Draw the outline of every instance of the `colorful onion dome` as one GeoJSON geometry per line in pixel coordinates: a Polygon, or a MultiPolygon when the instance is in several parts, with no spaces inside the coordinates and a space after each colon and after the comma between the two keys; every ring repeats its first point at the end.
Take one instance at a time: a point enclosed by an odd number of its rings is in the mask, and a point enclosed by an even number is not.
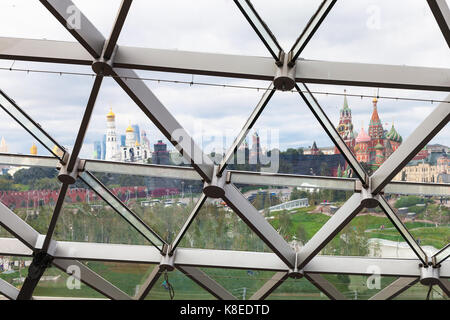
{"type": "Polygon", "coordinates": [[[392,141],[401,143],[402,142],[402,138],[399,133],[395,130],[394,125],[393,123],[391,129],[389,132],[386,136],[387,138],[388,139],[392,141]]]}
{"type": "Polygon", "coordinates": [[[364,128],[361,128],[361,130],[356,139],[356,143],[367,142],[369,142],[371,139],[369,135],[365,132],[364,128]]]}
{"type": "Polygon", "coordinates": [[[382,149],[384,148],[379,142],[375,147],[375,149],[379,149],[377,150],[382,149]]]}

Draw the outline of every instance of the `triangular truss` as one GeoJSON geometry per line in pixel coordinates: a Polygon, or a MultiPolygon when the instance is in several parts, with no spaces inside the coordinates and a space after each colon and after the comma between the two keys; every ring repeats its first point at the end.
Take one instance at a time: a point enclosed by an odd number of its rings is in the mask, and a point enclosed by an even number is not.
{"type": "MultiPolygon", "coordinates": [[[[374,299],[390,299],[420,279],[423,284],[438,284],[449,296],[449,288],[445,278],[450,278],[449,245],[430,258],[417,244],[384,197],[383,193],[402,189],[403,193],[420,188],[423,193],[449,195],[449,185],[391,182],[393,178],[450,120],[450,104],[442,102],[375,173],[369,176],[346,145],[305,83],[314,83],[445,91],[450,91],[450,69],[344,63],[299,59],[300,55],[337,1],[324,0],[288,53],[284,52],[273,34],[248,0],[234,1],[269,51],[272,58],[200,53],[117,46],[117,42],[133,0],[123,0],[110,35],[107,40],[79,10],[79,27],[68,24],[75,7],[71,0],[39,0],[78,42],[0,38],[0,59],[91,65],[96,75],[72,153],[66,151],[17,106],[15,102],[1,91],[0,106],[51,152],[56,158],[0,154],[1,163],[56,166],[61,170],[58,179],[63,182],[47,234],[39,234],[5,206],[0,203],[0,223],[18,239],[0,239],[0,254],[33,256],[31,271],[20,291],[0,280],[0,292],[12,299],[31,299],[33,291],[47,267],[52,264],[66,271],[69,265],[76,265],[82,269],[80,280],[113,300],[131,298],[77,260],[93,260],[159,264],[150,275],[138,295],[142,300],[164,272],[177,268],[218,299],[234,299],[233,295],[197,267],[218,267],[277,271],[271,280],[253,295],[252,299],[264,299],[289,277],[305,277],[332,299],[345,298],[335,287],[319,275],[328,273],[369,274],[368,265],[378,265],[383,275],[400,277],[397,281],[377,294],[374,299]],[[348,179],[232,171],[227,169],[227,164],[276,91],[296,90],[352,168],[356,179],[348,179]],[[132,69],[149,70],[267,80],[272,82],[220,164],[215,165],[132,69]],[[104,77],[112,77],[165,136],[191,164],[193,168],[152,165],[140,165],[84,160],[78,158],[98,94],[104,77]],[[202,179],[204,183],[203,193],[173,243],[167,243],[140,219],[92,175],[88,170],[145,175],[164,175],[169,177],[202,179]],[[353,195],[298,252],[287,243],[233,184],[239,183],[294,186],[304,181],[313,182],[317,187],[355,191],[353,195]],[[153,244],[153,246],[118,245],[54,241],[52,237],[67,189],[80,178],[153,244]],[[418,259],[373,259],[361,257],[318,256],[319,251],[364,208],[380,206],[416,254],[418,259]],[[208,197],[222,198],[274,253],[245,252],[179,248],[178,245],[208,197]]],[[[447,42],[450,47],[450,12],[445,0],[427,0],[447,42]]]]}

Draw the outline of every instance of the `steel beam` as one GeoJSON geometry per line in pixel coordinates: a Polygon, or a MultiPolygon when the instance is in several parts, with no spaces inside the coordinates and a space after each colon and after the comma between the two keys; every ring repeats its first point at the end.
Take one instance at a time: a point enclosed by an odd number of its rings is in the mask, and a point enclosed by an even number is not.
{"type": "Polygon", "coordinates": [[[445,294],[446,294],[449,299],[450,297],[450,280],[441,279],[438,284],[439,286],[445,294]]]}
{"type": "Polygon", "coordinates": [[[260,289],[251,296],[249,300],[264,300],[283,283],[289,276],[289,272],[278,272],[273,275],[271,279],[266,282],[260,289]]]}
{"type": "Polygon", "coordinates": [[[309,108],[321,125],[329,137],[335,145],[339,150],[347,162],[351,167],[356,175],[360,180],[364,186],[367,186],[368,180],[368,176],[367,174],[361,165],[356,159],[354,155],[337,131],[335,127],[323,110],[315,98],[309,90],[305,84],[298,84],[294,87],[298,92],[309,108]]]}
{"type": "MultiPolygon", "coordinates": [[[[450,103],[440,103],[432,112],[409,136],[399,147],[375,172],[370,178],[372,193],[376,194],[381,191],[402,168],[443,128],[450,121],[450,103]]],[[[447,102],[450,98],[450,95],[446,97],[447,102]]]]}
{"type": "Polygon", "coordinates": [[[252,27],[258,36],[264,44],[274,59],[278,62],[280,62],[280,54],[282,50],[275,37],[271,31],[266,24],[259,15],[249,0],[233,0],[246,19],[252,27]]]}
{"type": "Polygon", "coordinates": [[[421,247],[415,240],[408,230],[402,222],[398,217],[395,212],[384,197],[385,196],[379,196],[379,203],[381,208],[385,213],[389,219],[394,225],[400,234],[423,263],[424,265],[428,265],[428,258],[426,254],[421,247]]]}
{"type": "Polygon", "coordinates": [[[59,216],[63,206],[66,195],[69,185],[65,183],[63,183],[60,188],[60,189],[57,201],[53,210],[53,212],[51,220],[49,224],[48,230],[46,235],[42,246],[42,250],[47,252],[49,248],[52,238],[54,232],[56,227],[59,216]]]}
{"type": "Polygon", "coordinates": [[[218,299],[223,300],[237,300],[231,293],[201,270],[197,268],[184,266],[182,267],[178,266],[177,269],[179,270],[196,283],[208,292],[218,299]]]}
{"type": "Polygon", "coordinates": [[[115,68],[114,71],[114,79],[140,108],[144,113],[158,128],[164,135],[175,147],[192,165],[205,181],[210,182],[213,174],[213,161],[201,150],[190,136],[147,86],[142,80],[136,79],[140,77],[132,70],[115,68]]]}
{"type": "MultiPolygon", "coordinates": [[[[272,57],[263,57],[221,54],[159,49],[119,46],[112,66],[117,68],[132,69],[224,77],[263,80],[273,81],[276,71],[276,66],[272,57]]],[[[450,85],[448,81],[450,74],[450,69],[440,68],[353,63],[298,59],[296,70],[296,82],[371,87],[376,87],[436,91],[450,91],[450,85]]],[[[36,40],[0,37],[0,59],[23,61],[28,61],[86,65],[92,65],[92,58],[86,53],[81,45],[75,42],[66,42],[50,40],[36,40]]]]}
{"type": "Polygon", "coordinates": [[[426,196],[425,195],[433,196],[450,197],[450,184],[428,183],[423,183],[391,181],[384,189],[384,194],[395,194],[416,195],[426,196]]]}
{"type": "Polygon", "coordinates": [[[9,283],[2,279],[0,279],[0,293],[10,300],[17,300],[18,294],[19,294],[19,290],[15,287],[9,283]]]}
{"type": "Polygon", "coordinates": [[[347,298],[331,283],[322,276],[320,274],[306,273],[304,274],[305,278],[307,279],[322,292],[330,299],[333,300],[347,300],[347,298]]]}
{"type": "Polygon", "coordinates": [[[161,254],[159,250],[153,246],[137,245],[111,244],[57,241],[56,247],[53,255],[58,259],[99,261],[114,262],[134,263],[147,264],[159,264],[161,260],[161,254]]]}
{"type": "Polygon", "coordinates": [[[226,184],[224,187],[225,194],[223,199],[227,204],[266,244],[276,254],[290,267],[294,267],[295,257],[295,252],[283,238],[245,197],[240,192],[233,184],[226,184]]]}
{"type": "MultiPolygon", "coordinates": [[[[112,162],[100,160],[85,160],[85,170],[92,172],[98,172],[122,174],[126,175],[145,176],[162,177],[170,179],[197,180],[201,179],[200,175],[191,167],[179,166],[174,166],[150,164],[129,163],[117,162],[112,162]]],[[[2,158],[0,155],[0,162],[2,158]]]]}
{"type": "Polygon", "coordinates": [[[94,82],[82,120],[77,135],[70,157],[69,162],[67,166],[67,170],[69,173],[73,170],[76,163],[83,144],[84,138],[87,131],[88,127],[95,104],[99,93],[103,78],[103,75],[97,75],[94,82]]]}
{"type": "MultiPolygon", "coordinates": [[[[174,257],[175,266],[183,266],[232,269],[277,271],[289,272],[290,268],[274,253],[224,250],[177,248],[174,257]]],[[[361,257],[323,256],[317,255],[303,268],[303,272],[325,274],[344,274],[369,275],[373,274],[371,267],[375,265],[380,267],[381,275],[386,276],[409,277],[420,277],[420,266],[422,262],[418,259],[396,259],[361,257]]],[[[56,241],[56,247],[52,255],[59,260],[84,260],[118,262],[146,264],[159,264],[161,260],[161,253],[155,248],[150,246],[89,243],[56,241]]],[[[16,239],[10,239],[0,238],[0,255],[17,255],[30,256],[29,250],[16,239]]],[[[450,261],[443,261],[440,266],[440,278],[450,278],[450,261]]]]}
{"type": "Polygon", "coordinates": [[[450,11],[448,6],[445,0],[427,0],[429,6],[438,24],[447,43],[450,48],[450,11]]]}
{"type": "Polygon", "coordinates": [[[265,172],[253,172],[229,170],[230,178],[230,182],[234,184],[262,185],[275,186],[284,186],[326,189],[351,191],[355,191],[356,179],[348,178],[325,177],[317,176],[300,175],[265,172]]]}
{"type": "Polygon", "coordinates": [[[298,254],[297,267],[300,269],[304,268],[320,251],[323,248],[365,207],[361,204],[362,195],[354,193],[343,205],[314,235],[300,250],[298,254]]]}
{"type": "Polygon", "coordinates": [[[79,261],[71,260],[55,259],[52,264],[64,272],[65,272],[84,283],[93,289],[104,295],[109,298],[115,300],[132,300],[128,295],[106,280],[79,261]],[[75,267],[80,270],[80,274],[75,273],[73,274],[68,272],[69,267],[75,267]]]}
{"type": "Polygon", "coordinates": [[[59,165],[59,161],[56,157],[36,156],[25,155],[0,153],[0,165],[17,166],[29,166],[33,167],[35,166],[51,168],[55,168],[59,165]]]}
{"type": "Polygon", "coordinates": [[[38,240],[39,233],[35,230],[1,202],[0,203],[0,224],[10,233],[26,245],[29,249],[34,249],[38,240]]]}
{"type": "MultiPolygon", "coordinates": [[[[417,259],[390,259],[380,258],[358,257],[336,256],[316,256],[304,267],[303,271],[306,273],[331,274],[373,275],[373,267],[376,266],[380,269],[380,275],[385,276],[410,277],[420,277],[420,269],[421,261],[417,259]]],[[[450,276],[449,270],[446,271],[447,276],[450,276]]]]}
{"type": "Polygon", "coordinates": [[[273,81],[264,93],[261,99],[247,120],[242,129],[228,150],[225,156],[222,160],[219,166],[218,171],[218,175],[221,175],[225,169],[229,160],[230,160],[246,137],[249,132],[258,119],[261,114],[275,92],[276,90],[274,87],[273,81]]]}
{"type": "Polygon", "coordinates": [[[109,38],[105,46],[105,51],[104,49],[103,58],[108,61],[111,57],[115,48],[123,26],[125,22],[127,16],[133,0],[122,0],[118,14],[117,14],[115,22],[109,38]]]}
{"type": "Polygon", "coordinates": [[[92,190],[107,203],[120,215],[136,230],[143,236],[153,245],[161,251],[162,247],[166,242],[151,228],[137,215],[132,211],[92,174],[88,170],[79,175],[79,178],[92,190]]]}
{"type": "Polygon", "coordinates": [[[315,13],[311,18],[301,34],[294,44],[290,52],[290,65],[293,66],[303,50],[307,45],[324,20],[335,4],[337,0],[323,0],[319,7],[315,13]]]}
{"type": "Polygon", "coordinates": [[[105,40],[105,39],[101,33],[96,28],[81,12],[74,4],[71,0],[39,0],[61,24],[62,26],[66,28],[83,47],[95,58],[100,58],[105,40]]]}
{"type": "Polygon", "coordinates": [[[433,261],[432,261],[434,265],[438,265],[444,261],[449,257],[450,257],[450,244],[447,244],[447,245],[436,253],[434,255],[432,258],[433,261]]]}
{"type": "Polygon", "coordinates": [[[33,251],[22,242],[20,240],[13,238],[0,238],[0,256],[13,256],[32,257],[33,251]]]}
{"type": "Polygon", "coordinates": [[[420,278],[414,277],[401,277],[396,280],[380,291],[368,299],[371,300],[389,300],[394,298],[402,293],[418,282],[420,278]]]}
{"type": "Polygon", "coordinates": [[[219,268],[232,269],[255,270],[280,271],[289,271],[289,268],[275,253],[222,250],[198,249],[178,248],[176,251],[174,260],[175,266],[189,266],[198,267],[219,268]]]}
{"type": "Polygon", "coordinates": [[[205,194],[203,192],[193,209],[191,213],[187,219],[176,237],[172,243],[169,255],[173,255],[174,252],[176,248],[177,248],[183,237],[187,231],[197,215],[200,211],[203,205],[207,198],[205,194]]]}
{"type": "Polygon", "coordinates": [[[146,280],[141,286],[138,293],[137,292],[136,298],[139,300],[144,300],[147,296],[155,284],[156,284],[163,272],[163,271],[158,265],[154,267],[154,268],[146,280]]]}

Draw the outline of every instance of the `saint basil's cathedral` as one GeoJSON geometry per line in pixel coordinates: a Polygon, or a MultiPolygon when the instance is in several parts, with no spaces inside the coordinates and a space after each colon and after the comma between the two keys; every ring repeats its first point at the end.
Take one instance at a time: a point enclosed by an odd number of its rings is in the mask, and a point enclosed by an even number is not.
{"type": "MultiPolygon", "coordinates": [[[[373,109],[367,133],[363,126],[359,132],[355,132],[353,127],[351,110],[348,105],[347,97],[345,95],[343,107],[340,111],[340,119],[337,128],[338,132],[359,162],[364,162],[374,171],[397,149],[402,142],[402,138],[392,124],[390,131],[384,129],[378,113],[377,106],[378,101],[376,97],[373,100],[373,109]]],[[[350,176],[348,165],[347,168],[338,168],[337,175],[346,177],[350,176]]],[[[340,154],[339,150],[335,147],[335,154],[340,154]]]]}

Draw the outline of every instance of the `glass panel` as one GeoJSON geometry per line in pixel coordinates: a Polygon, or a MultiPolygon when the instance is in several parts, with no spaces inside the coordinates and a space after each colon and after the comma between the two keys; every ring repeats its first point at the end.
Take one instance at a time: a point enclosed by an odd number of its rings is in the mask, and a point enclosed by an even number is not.
{"type": "Polygon", "coordinates": [[[441,67],[448,68],[450,64],[448,57],[448,47],[440,29],[427,3],[422,1],[398,0],[394,4],[388,0],[382,0],[374,2],[370,0],[351,0],[343,2],[337,2],[307,47],[302,55],[306,58],[318,60],[338,61],[406,65],[415,65],[431,67],[441,67]]]}
{"type": "Polygon", "coordinates": [[[69,278],[68,274],[55,267],[51,267],[46,269],[34,291],[33,296],[39,299],[70,299],[72,298],[77,299],[107,299],[107,298],[88,286],[82,283],[69,278]]]}
{"type": "MultiPolygon", "coordinates": [[[[173,272],[168,273],[168,279],[174,290],[174,300],[215,300],[216,298],[209,293],[198,285],[193,281],[178,270],[174,270],[173,272]]],[[[164,275],[161,276],[151,290],[147,296],[145,300],[170,300],[169,289],[164,278],[164,275]]]]}
{"type": "Polygon", "coordinates": [[[236,158],[239,164],[228,166],[233,169],[263,172],[296,174],[314,176],[335,176],[346,177],[351,175],[343,155],[336,153],[334,144],[324,131],[298,93],[284,93],[276,92],[271,99],[255,124],[252,130],[248,133],[244,143],[239,147],[236,158]]]}
{"type": "Polygon", "coordinates": [[[4,93],[0,89],[0,106],[10,115],[26,130],[31,134],[54,155],[61,160],[64,154],[64,149],[41,129],[38,124],[31,120],[31,118],[15,105],[14,101],[10,98],[4,93]]]}
{"type": "Polygon", "coordinates": [[[246,185],[239,185],[241,191],[247,198],[266,218],[277,231],[293,246],[302,247],[319,230],[338,209],[353,193],[352,191],[331,190],[317,189],[310,186],[298,187],[266,186],[246,185]]]}
{"type": "Polygon", "coordinates": [[[136,297],[140,287],[145,281],[156,265],[143,264],[110,262],[94,261],[83,261],[82,263],[106,280],[127,294],[132,297],[136,297]]]}
{"type": "Polygon", "coordinates": [[[0,278],[14,286],[19,289],[20,289],[24,280],[28,273],[28,268],[33,258],[22,257],[4,256],[0,256],[0,278]]]}
{"type": "Polygon", "coordinates": [[[398,218],[405,224],[406,228],[413,237],[416,242],[421,245],[424,250],[430,257],[450,243],[450,209],[445,205],[445,200],[440,197],[408,195],[388,195],[389,202],[398,218]]]}
{"type": "Polygon", "coordinates": [[[239,300],[249,300],[252,295],[258,291],[265,283],[271,279],[275,272],[252,270],[237,270],[227,269],[205,268],[201,269],[211,278],[217,282],[239,300]]]}
{"type": "Polygon", "coordinates": [[[255,251],[264,251],[269,252],[271,251],[264,243],[225,203],[220,200],[214,200],[208,199],[204,204],[202,208],[188,229],[179,246],[189,248],[221,249],[230,250],[255,251]]]}
{"type": "Polygon", "coordinates": [[[396,277],[390,277],[380,276],[380,277],[338,274],[337,275],[327,274],[322,276],[339,290],[347,299],[352,300],[367,300],[396,280],[396,277]]]}
{"type": "Polygon", "coordinates": [[[110,205],[135,228],[143,235],[153,244],[158,247],[162,247],[163,242],[158,235],[147,226],[129,209],[122,203],[112,194],[105,188],[90,174],[84,171],[80,176],[87,185],[91,188],[99,195],[110,205]]]}
{"type": "Polygon", "coordinates": [[[104,201],[81,180],[78,180],[67,192],[64,204],[58,220],[54,236],[55,240],[121,244],[149,245],[150,243],[143,235],[134,228],[107,203],[104,201]]]}
{"type": "Polygon", "coordinates": [[[320,254],[327,255],[354,256],[363,256],[385,258],[404,258],[417,259],[417,256],[411,248],[384,213],[381,208],[377,207],[376,208],[364,209],[344,227],[342,231],[333,238],[322,250],[320,254]]]}
{"type": "Polygon", "coordinates": [[[166,242],[171,243],[176,236],[194,207],[202,189],[203,185],[200,180],[187,180],[131,175],[122,175],[111,173],[95,173],[95,176],[118,198],[145,223],[162,237],[166,242]]]}
{"type": "MultiPolygon", "coordinates": [[[[429,289],[429,286],[425,286],[419,283],[414,284],[416,285],[411,286],[405,291],[401,293],[401,294],[394,298],[394,300],[426,300],[429,289]]],[[[430,296],[430,300],[446,300],[448,299],[439,286],[435,285],[432,289],[430,296]]]]}
{"type": "MultiPolygon", "coordinates": [[[[6,206],[37,231],[42,234],[46,234],[54,209],[58,197],[61,184],[57,178],[58,171],[54,168],[38,167],[16,166],[1,166],[0,183],[0,201],[6,206]]],[[[0,228],[0,236],[11,237],[4,228],[0,228]]]]}
{"type": "Polygon", "coordinates": [[[270,300],[328,300],[328,297],[321,292],[310,282],[305,278],[298,279],[288,278],[273,292],[265,299],[270,300]]]}

